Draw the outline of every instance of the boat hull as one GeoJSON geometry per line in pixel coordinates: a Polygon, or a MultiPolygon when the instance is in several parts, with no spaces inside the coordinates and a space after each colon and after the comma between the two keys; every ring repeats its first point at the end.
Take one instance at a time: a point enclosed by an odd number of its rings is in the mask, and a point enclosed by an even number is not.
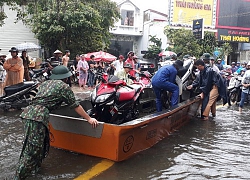
{"type": "Polygon", "coordinates": [[[65,113],[62,115],[57,112],[50,115],[50,130],[52,134],[51,140],[52,138],[51,146],[75,152],[108,159],[115,161],[122,161],[141,151],[149,148],[161,140],[187,123],[188,123],[191,117],[195,116],[200,103],[200,98],[196,97],[188,100],[170,109],[157,113],[151,114],[124,124],[118,125],[104,123],[100,123],[97,128],[93,129],[89,123],[85,120],[80,118],[69,116],[65,116],[67,110],[60,110],[65,113]]]}

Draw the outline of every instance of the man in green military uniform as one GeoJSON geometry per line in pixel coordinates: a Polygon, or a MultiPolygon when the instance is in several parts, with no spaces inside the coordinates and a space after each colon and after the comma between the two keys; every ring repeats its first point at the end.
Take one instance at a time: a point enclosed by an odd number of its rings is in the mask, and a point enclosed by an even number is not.
{"type": "Polygon", "coordinates": [[[50,142],[49,141],[48,118],[51,111],[60,107],[62,102],[66,103],[80,115],[88,121],[94,128],[98,125],[98,121],[94,118],[92,118],[86,113],[82,107],[76,100],[73,92],[69,86],[65,83],[68,77],[72,75],[69,71],[67,67],[63,66],[56,66],[52,71],[52,75],[50,76],[50,80],[43,82],[39,87],[38,92],[35,98],[33,99],[32,104],[27,107],[23,111],[20,116],[24,123],[25,134],[25,138],[23,146],[15,176],[14,180],[24,179],[32,173],[37,171],[41,165],[42,161],[48,154],[50,142]]]}

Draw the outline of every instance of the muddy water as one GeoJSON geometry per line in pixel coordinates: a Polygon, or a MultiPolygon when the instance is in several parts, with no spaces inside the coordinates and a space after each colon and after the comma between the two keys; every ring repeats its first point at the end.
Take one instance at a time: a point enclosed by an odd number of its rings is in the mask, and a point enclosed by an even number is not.
{"type": "MultiPolygon", "coordinates": [[[[149,149],[139,153],[127,160],[122,162],[116,163],[110,168],[92,179],[94,180],[147,179],[157,180],[160,179],[197,179],[250,179],[250,121],[249,117],[250,111],[247,106],[244,113],[238,115],[236,107],[229,108],[223,107],[217,110],[217,117],[208,121],[201,121],[198,119],[192,119],[190,123],[149,149]]],[[[51,179],[73,179],[86,172],[98,163],[103,159],[51,148],[49,156],[44,162],[40,171],[37,175],[27,179],[36,179],[40,180],[51,179]]],[[[14,173],[15,168],[22,145],[23,131],[23,126],[18,116],[19,112],[4,113],[0,112],[0,179],[11,179],[14,173]]]]}

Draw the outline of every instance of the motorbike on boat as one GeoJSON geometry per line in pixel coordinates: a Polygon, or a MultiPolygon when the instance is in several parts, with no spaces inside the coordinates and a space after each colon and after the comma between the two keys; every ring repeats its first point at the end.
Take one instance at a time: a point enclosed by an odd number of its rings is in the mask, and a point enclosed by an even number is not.
{"type": "Polygon", "coordinates": [[[139,114],[139,110],[140,100],[144,92],[147,88],[151,86],[150,76],[150,72],[142,72],[137,82],[135,79],[133,85],[126,85],[125,81],[121,80],[116,76],[110,75],[109,77],[107,73],[103,73],[101,82],[98,84],[92,93],[91,96],[92,109],[89,110],[88,113],[90,116],[95,118],[99,121],[114,124],[121,124],[132,120],[138,118],[139,114]]]}
{"type": "Polygon", "coordinates": [[[38,88],[38,82],[36,81],[27,81],[25,82],[19,83],[14,85],[6,86],[4,89],[4,95],[0,97],[0,109],[6,111],[10,109],[20,109],[29,105],[33,97],[35,97],[38,91],[37,86],[38,88]]]}
{"type": "Polygon", "coordinates": [[[30,76],[32,80],[36,80],[40,82],[43,82],[49,79],[49,70],[50,72],[49,67],[47,63],[49,62],[43,62],[40,64],[40,68],[38,69],[30,69],[29,72],[30,76]]]}
{"type": "MultiPolygon", "coordinates": [[[[195,79],[196,78],[194,64],[194,60],[192,59],[188,59],[184,61],[183,65],[183,69],[182,69],[177,72],[176,81],[176,85],[178,85],[179,89],[179,101],[181,102],[190,98],[193,97],[198,94],[197,90],[187,91],[186,87],[191,84],[195,79]]],[[[167,109],[170,107],[170,93],[166,91],[162,91],[162,95],[161,99],[164,108],[167,109]]],[[[174,63],[175,62],[168,60],[170,61],[165,61],[165,64],[163,65],[170,65],[174,63]]]]}

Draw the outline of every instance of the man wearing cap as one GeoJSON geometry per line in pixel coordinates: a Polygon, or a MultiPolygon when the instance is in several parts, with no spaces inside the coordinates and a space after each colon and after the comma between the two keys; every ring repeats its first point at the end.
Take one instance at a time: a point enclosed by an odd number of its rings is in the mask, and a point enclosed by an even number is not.
{"type": "Polygon", "coordinates": [[[204,53],[202,56],[202,60],[204,61],[205,65],[210,67],[210,65],[211,55],[208,53],[204,53]]]}
{"type": "Polygon", "coordinates": [[[247,62],[243,62],[241,66],[238,68],[236,72],[238,73],[236,74],[240,74],[243,68],[244,69],[245,69],[247,64],[247,62]]]}
{"type": "Polygon", "coordinates": [[[120,55],[117,61],[116,59],[111,65],[111,66],[114,70],[114,74],[118,74],[116,73],[119,72],[123,67],[124,56],[122,55],[120,55]]]}
{"type": "Polygon", "coordinates": [[[122,69],[116,73],[116,75],[119,79],[123,80],[129,85],[133,84],[132,78],[133,80],[134,78],[134,77],[130,75],[130,71],[133,69],[131,65],[132,64],[126,64],[122,67],[124,68],[122,69]]]}
{"type": "Polygon", "coordinates": [[[238,68],[236,67],[236,63],[234,62],[231,63],[231,68],[232,74],[236,72],[238,68]]]}
{"type": "Polygon", "coordinates": [[[130,71],[130,75],[134,77],[135,77],[136,73],[138,72],[139,74],[139,72],[136,67],[136,62],[137,64],[136,59],[137,57],[135,55],[133,51],[131,51],[128,53],[128,57],[127,60],[123,63],[126,64],[131,64],[132,68],[134,68],[130,71]]]}
{"type": "Polygon", "coordinates": [[[18,49],[14,47],[13,47],[8,51],[11,52],[12,57],[8,59],[4,62],[3,67],[6,71],[7,73],[5,81],[5,85],[3,86],[7,86],[17,84],[23,82],[24,72],[23,60],[19,57],[18,56],[18,49]]]}
{"type": "Polygon", "coordinates": [[[220,73],[220,71],[218,67],[216,66],[214,61],[215,61],[214,57],[212,56],[211,55],[210,62],[210,66],[215,72],[220,73]]]}
{"type": "Polygon", "coordinates": [[[48,65],[51,70],[55,67],[61,64],[62,62],[62,57],[61,59],[62,53],[62,52],[58,50],[57,50],[53,53],[53,57],[52,57],[46,61],[50,62],[48,64],[48,65]]]}
{"type": "Polygon", "coordinates": [[[216,116],[216,105],[217,97],[220,95],[223,100],[223,104],[227,103],[227,98],[226,87],[221,75],[216,72],[211,68],[205,64],[206,63],[202,60],[197,60],[194,64],[199,71],[200,71],[199,76],[199,80],[194,81],[192,85],[188,86],[187,89],[193,89],[191,88],[199,87],[199,88],[201,92],[200,96],[202,100],[201,111],[201,118],[204,120],[208,120],[210,111],[212,112],[212,117],[216,116]]]}
{"type": "Polygon", "coordinates": [[[181,60],[177,60],[171,65],[166,65],[160,68],[157,72],[153,77],[152,80],[152,84],[154,92],[156,96],[156,104],[157,110],[158,112],[162,111],[162,107],[161,96],[162,90],[168,91],[172,93],[171,100],[171,104],[169,105],[173,106],[178,104],[179,94],[179,88],[175,83],[176,76],[179,69],[183,68],[183,63],[181,60]]]}
{"type": "Polygon", "coordinates": [[[224,68],[221,62],[221,61],[220,57],[219,59],[217,59],[216,65],[220,71],[224,69],[224,68]]]}
{"type": "Polygon", "coordinates": [[[49,114],[52,110],[60,108],[63,101],[71,108],[75,110],[78,114],[89,122],[94,129],[98,125],[98,121],[94,118],[90,117],[76,100],[73,92],[69,86],[65,83],[68,77],[72,75],[66,67],[62,65],[55,67],[52,71],[52,75],[50,76],[50,80],[44,82],[39,86],[38,91],[36,97],[32,100],[31,105],[27,106],[23,111],[20,116],[24,124],[25,134],[25,138],[14,180],[24,179],[29,176],[33,172],[37,172],[39,169],[43,160],[48,154],[50,144],[49,131],[48,124],[49,114]]]}

